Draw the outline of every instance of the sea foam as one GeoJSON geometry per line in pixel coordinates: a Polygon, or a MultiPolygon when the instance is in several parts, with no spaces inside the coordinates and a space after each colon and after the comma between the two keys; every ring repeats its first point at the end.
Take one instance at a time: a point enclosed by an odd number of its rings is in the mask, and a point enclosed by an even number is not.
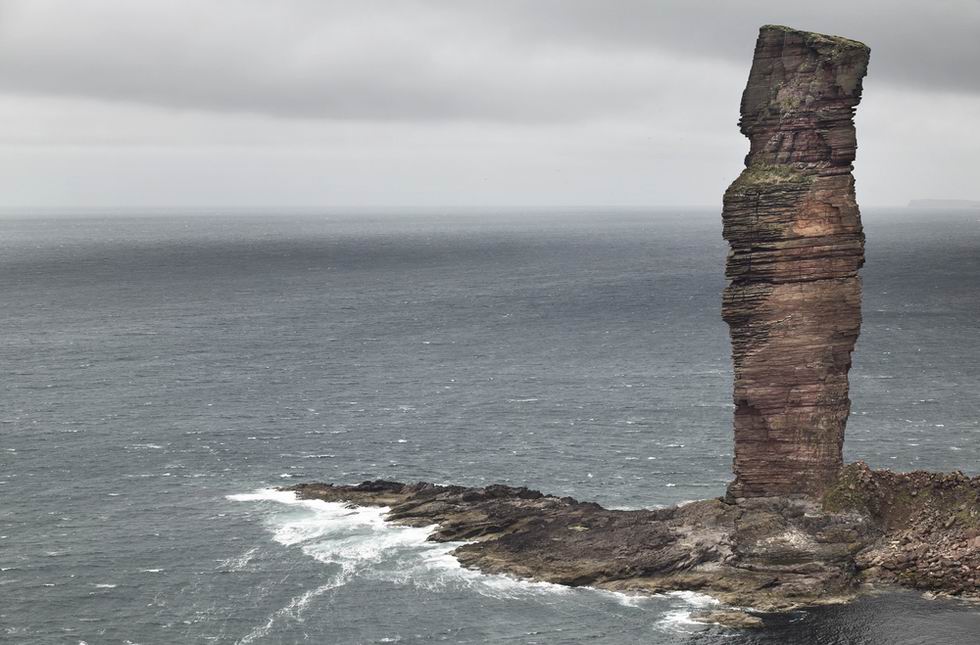
{"type": "MultiPolygon", "coordinates": [[[[561,595],[590,594],[611,599],[619,605],[639,610],[656,607],[662,609],[665,599],[670,607],[657,624],[672,631],[690,631],[693,626],[705,627],[690,619],[690,611],[717,603],[712,597],[692,592],[674,592],[660,596],[631,594],[588,588],[576,588],[544,582],[526,580],[464,568],[451,553],[465,542],[434,542],[427,539],[436,526],[413,527],[390,523],[384,519],[389,507],[363,507],[319,500],[298,499],[293,492],[264,489],[250,493],[230,495],[226,499],[238,502],[259,502],[273,505],[265,523],[274,541],[283,546],[297,549],[305,555],[332,568],[332,574],[327,582],[297,595],[238,642],[249,643],[265,636],[283,619],[302,620],[302,612],[317,598],[357,578],[409,586],[432,591],[471,591],[490,598],[532,601],[561,595]]],[[[241,559],[247,561],[255,552],[250,550],[241,559]]]]}
{"type": "Polygon", "coordinates": [[[278,506],[266,521],[275,542],[285,546],[298,548],[304,554],[322,563],[337,566],[340,586],[356,576],[433,590],[444,588],[469,589],[489,597],[508,598],[543,593],[570,593],[575,591],[568,587],[549,583],[521,580],[503,575],[488,575],[462,567],[451,553],[465,542],[432,542],[427,539],[436,526],[412,527],[389,523],[384,519],[389,507],[350,506],[342,503],[300,499],[292,492],[264,489],[252,493],[229,495],[228,500],[244,502],[271,502],[278,506]]]}

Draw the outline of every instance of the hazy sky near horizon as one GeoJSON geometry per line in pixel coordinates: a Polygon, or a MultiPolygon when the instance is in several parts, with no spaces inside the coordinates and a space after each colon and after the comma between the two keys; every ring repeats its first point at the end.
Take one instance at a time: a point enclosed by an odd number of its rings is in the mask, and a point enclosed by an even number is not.
{"type": "Polygon", "coordinates": [[[0,0],[0,207],[206,207],[594,205],[720,205],[722,191],[740,170],[748,143],[737,130],[738,109],[759,25],[776,23],[855,38],[870,44],[873,56],[858,117],[857,197],[863,205],[891,205],[922,197],[980,199],[980,0],[824,0],[818,3],[769,0],[441,0],[0,0]]]}

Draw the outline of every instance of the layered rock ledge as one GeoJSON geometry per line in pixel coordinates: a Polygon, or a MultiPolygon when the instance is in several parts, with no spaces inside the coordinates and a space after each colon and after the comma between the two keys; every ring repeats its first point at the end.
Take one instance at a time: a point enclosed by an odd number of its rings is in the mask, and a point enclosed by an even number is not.
{"type": "Polygon", "coordinates": [[[389,508],[385,518],[397,524],[433,527],[429,540],[464,543],[452,552],[464,566],[483,571],[566,585],[639,593],[691,590],[703,592],[731,605],[771,612],[846,600],[860,591],[862,583],[883,582],[956,595],[980,596],[980,477],[922,472],[899,474],[858,463],[847,466],[821,500],[784,497],[743,499],[734,504],[718,498],[657,510],[609,510],[595,504],[502,485],[480,488],[374,481],[352,486],[311,483],[287,487],[301,498],[389,508]]]}

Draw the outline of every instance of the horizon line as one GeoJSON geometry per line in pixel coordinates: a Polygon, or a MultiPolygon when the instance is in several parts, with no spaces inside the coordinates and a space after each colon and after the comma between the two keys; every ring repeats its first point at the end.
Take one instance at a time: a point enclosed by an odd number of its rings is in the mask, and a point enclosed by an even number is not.
{"type": "MultiPolygon", "coordinates": [[[[0,205],[0,213],[9,214],[16,211],[57,212],[69,213],[114,211],[135,213],[156,211],[175,212],[192,212],[204,214],[221,214],[217,211],[233,213],[264,211],[295,212],[300,211],[413,211],[428,210],[485,211],[495,210],[510,211],[545,211],[566,210],[579,211],[603,209],[608,210],[647,210],[662,211],[672,209],[709,210],[716,209],[720,212],[723,204],[703,204],[510,204],[488,205],[464,204],[365,204],[279,205],[271,204],[249,205],[127,205],[123,204],[103,205],[0,205]]],[[[916,209],[909,202],[901,203],[860,205],[864,209],[916,209]]],[[[927,200],[932,201],[958,201],[954,200],[927,200]]]]}

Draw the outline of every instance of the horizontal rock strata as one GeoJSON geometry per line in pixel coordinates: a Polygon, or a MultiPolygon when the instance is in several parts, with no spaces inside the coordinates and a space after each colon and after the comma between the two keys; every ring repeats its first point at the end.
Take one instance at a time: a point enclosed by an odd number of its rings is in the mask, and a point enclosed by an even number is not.
{"type": "Polygon", "coordinates": [[[725,271],[730,282],[723,297],[723,316],[730,327],[734,362],[735,442],[734,475],[729,493],[736,498],[793,494],[818,495],[841,469],[844,428],[850,406],[847,375],[860,325],[861,289],[858,272],[864,261],[864,239],[851,173],[856,147],[853,113],[859,101],[869,58],[869,48],[856,41],[769,25],[760,30],[748,83],[742,98],[740,127],[751,143],[746,168],[724,194],[723,233],[731,248],[725,271]]]}
{"type": "Polygon", "coordinates": [[[861,581],[887,581],[930,590],[971,595],[979,593],[980,552],[974,539],[980,526],[980,478],[922,473],[901,475],[856,464],[846,468],[822,501],[793,498],[745,499],[734,505],[717,498],[660,510],[607,510],[598,505],[507,486],[473,488],[375,481],[353,486],[302,484],[288,488],[302,498],[390,508],[387,520],[410,526],[435,526],[429,539],[442,542],[466,542],[452,553],[465,567],[571,586],[585,585],[624,592],[653,593],[675,590],[698,590],[733,605],[778,610],[847,599],[861,581]]]}

